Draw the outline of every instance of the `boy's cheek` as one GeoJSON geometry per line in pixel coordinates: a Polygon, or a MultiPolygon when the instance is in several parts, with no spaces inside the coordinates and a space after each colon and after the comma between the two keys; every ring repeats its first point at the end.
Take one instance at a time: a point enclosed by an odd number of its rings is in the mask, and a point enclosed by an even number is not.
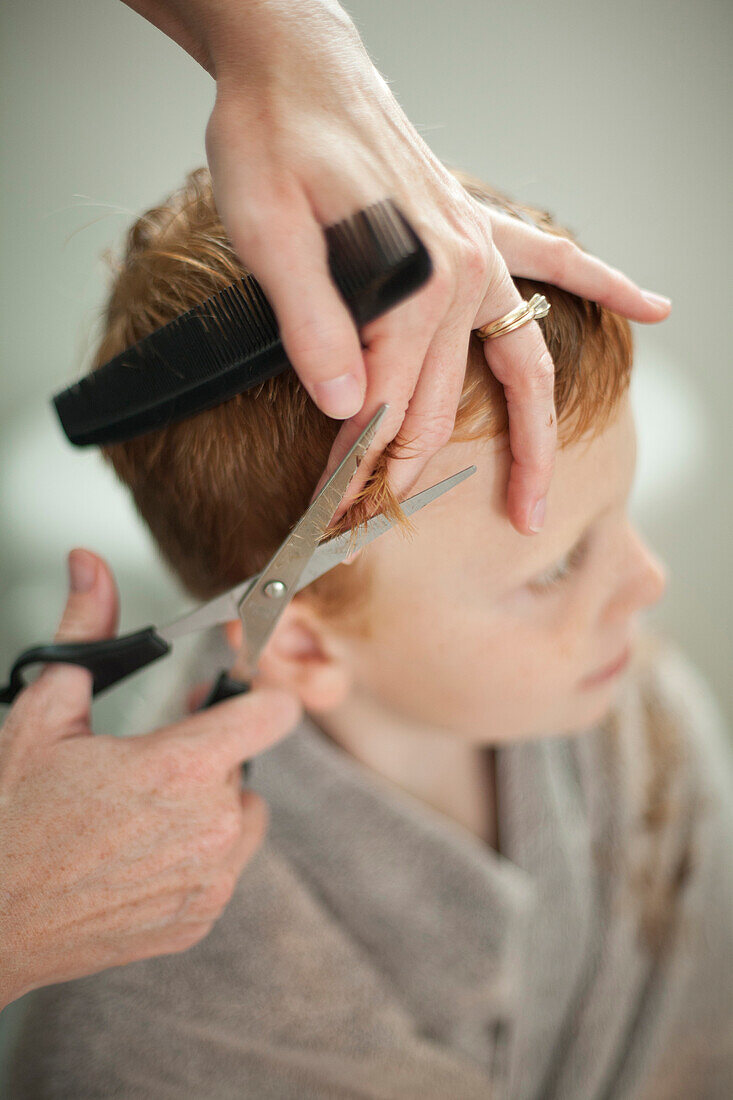
{"type": "Polygon", "coordinates": [[[394,584],[395,576],[389,573],[375,589],[370,611],[371,632],[355,665],[359,684],[394,711],[419,723],[437,726],[465,738],[508,741],[582,727],[599,701],[578,700],[577,684],[585,670],[582,662],[587,624],[565,611],[559,616],[554,602],[543,616],[539,614],[535,598],[522,592],[509,602],[497,600],[483,586],[463,587],[460,579],[442,580],[439,585],[394,584]]]}
{"type": "Polygon", "coordinates": [[[554,705],[557,688],[547,664],[525,633],[508,636],[500,630],[472,629],[469,621],[463,629],[450,630],[436,619],[432,625],[404,633],[372,651],[361,670],[360,682],[385,705],[414,720],[473,738],[522,736],[528,726],[536,724],[536,713],[545,713],[550,702],[554,705]]]}

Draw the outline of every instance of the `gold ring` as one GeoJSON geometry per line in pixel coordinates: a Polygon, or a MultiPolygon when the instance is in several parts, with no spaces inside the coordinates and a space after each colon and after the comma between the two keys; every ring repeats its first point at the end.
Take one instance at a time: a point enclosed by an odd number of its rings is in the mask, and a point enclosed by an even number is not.
{"type": "Polygon", "coordinates": [[[524,301],[513,310],[501,317],[473,331],[480,340],[494,339],[504,335],[536,319],[546,316],[551,308],[550,304],[542,294],[536,294],[528,301],[524,301]]]}

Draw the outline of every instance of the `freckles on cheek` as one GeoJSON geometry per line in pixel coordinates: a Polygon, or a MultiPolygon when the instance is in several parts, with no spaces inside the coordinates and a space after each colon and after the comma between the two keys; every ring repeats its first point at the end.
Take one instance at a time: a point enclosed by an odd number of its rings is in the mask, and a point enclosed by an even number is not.
{"type": "Polygon", "coordinates": [[[552,629],[549,633],[549,644],[556,657],[554,661],[573,668],[583,664],[590,638],[588,623],[572,608],[562,613],[556,620],[552,629]]]}
{"type": "Polygon", "coordinates": [[[576,647],[576,640],[567,632],[560,632],[555,635],[554,644],[554,650],[557,658],[560,658],[564,663],[573,658],[576,647]]]}

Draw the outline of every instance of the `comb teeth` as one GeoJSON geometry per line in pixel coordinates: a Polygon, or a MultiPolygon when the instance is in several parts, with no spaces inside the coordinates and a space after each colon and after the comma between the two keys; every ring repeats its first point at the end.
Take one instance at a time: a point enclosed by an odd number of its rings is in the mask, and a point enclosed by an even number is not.
{"type": "MultiPolygon", "coordinates": [[[[253,387],[290,367],[274,312],[255,276],[248,275],[171,321],[53,398],[65,435],[76,445],[104,444],[124,441],[203,411],[253,387]]],[[[426,249],[391,199],[382,200],[325,230],[329,265],[334,282],[344,298],[357,327],[361,327],[413,293],[428,280],[433,267],[426,249]]]]}
{"type": "Polygon", "coordinates": [[[392,203],[380,202],[360,212],[347,222],[343,222],[333,227],[334,237],[340,246],[334,257],[332,268],[337,284],[344,294],[357,293],[374,278],[381,279],[387,275],[389,269],[407,261],[420,246],[414,233],[407,231],[406,223],[392,203]]]}

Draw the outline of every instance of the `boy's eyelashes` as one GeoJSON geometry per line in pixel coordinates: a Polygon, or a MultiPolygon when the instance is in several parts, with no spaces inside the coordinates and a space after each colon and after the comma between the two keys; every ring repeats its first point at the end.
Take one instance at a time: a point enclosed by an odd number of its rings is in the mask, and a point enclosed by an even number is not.
{"type": "Polygon", "coordinates": [[[535,594],[543,594],[563,584],[581,564],[584,557],[587,545],[587,536],[584,536],[551,567],[528,582],[526,587],[535,594]]]}

